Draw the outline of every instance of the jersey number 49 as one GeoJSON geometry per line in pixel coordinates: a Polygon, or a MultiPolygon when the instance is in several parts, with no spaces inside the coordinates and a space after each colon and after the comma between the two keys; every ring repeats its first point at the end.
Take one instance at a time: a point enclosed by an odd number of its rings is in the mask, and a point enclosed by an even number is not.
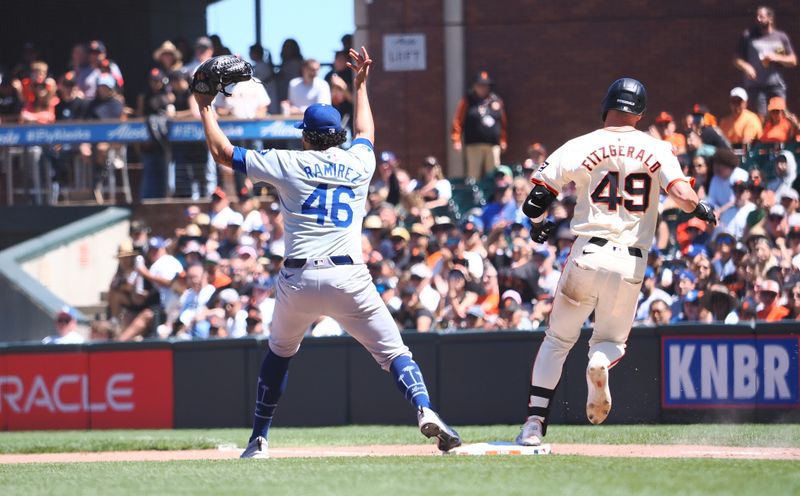
{"type": "Polygon", "coordinates": [[[617,211],[617,206],[621,203],[625,209],[631,212],[642,212],[646,211],[649,205],[649,198],[652,179],[647,173],[633,173],[626,176],[624,183],[624,191],[632,198],[624,199],[619,193],[619,172],[614,171],[606,173],[590,196],[594,203],[605,203],[609,211],[617,211]]]}
{"type": "Polygon", "coordinates": [[[355,194],[351,188],[346,186],[339,186],[331,191],[331,200],[330,210],[328,207],[328,194],[329,192],[327,184],[319,184],[316,188],[302,204],[301,212],[304,214],[317,215],[316,223],[319,225],[324,225],[327,217],[337,227],[346,227],[350,226],[353,220],[353,212],[349,204],[342,202],[342,196],[346,196],[351,200],[355,198],[355,194]]]}

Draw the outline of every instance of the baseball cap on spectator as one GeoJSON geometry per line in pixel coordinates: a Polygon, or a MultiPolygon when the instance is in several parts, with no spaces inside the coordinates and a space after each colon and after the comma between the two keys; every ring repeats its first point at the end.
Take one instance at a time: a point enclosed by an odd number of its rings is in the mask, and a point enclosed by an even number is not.
{"type": "Polygon", "coordinates": [[[190,240],[184,246],[182,251],[184,254],[195,253],[201,253],[201,244],[194,240],[190,240]]]}
{"type": "Polygon", "coordinates": [[[481,71],[474,77],[474,84],[478,84],[491,85],[493,82],[487,71],[481,71]]]}
{"type": "Polygon", "coordinates": [[[172,42],[166,39],[152,54],[153,60],[158,61],[163,54],[167,53],[171,54],[179,62],[182,58],[182,54],[172,42]]]}
{"type": "Polygon", "coordinates": [[[227,288],[220,292],[219,297],[220,301],[226,304],[230,304],[239,301],[239,295],[236,290],[231,288],[227,288]]]}
{"type": "Polygon", "coordinates": [[[781,199],[786,198],[796,201],[800,199],[800,196],[796,190],[792,188],[788,188],[784,189],[781,195],[781,199]]]}
{"type": "Polygon", "coordinates": [[[776,204],[771,207],[769,212],[769,216],[782,218],[785,217],[786,213],[786,209],[781,205],[780,204],[776,204]]]}
{"type": "Polygon", "coordinates": [[[723,231],[718,234],[714,239],[714,243],[718,245],[721,244],[727,244],[734,245],[736,242],[736,238],[732,234],[723,231]]]}
{"type": "Polygon", "coordinates": [[[761,292],[769,292],[777,294],[781,293],[780,292],[780,286],[778,282],[774,280],[770,279],[766,279],[756,286],[756,291],[761,292]]]}
{"type": "Polygon", "coordinates": [[[654,278],[655,276],[655,272],[653,268],[649,266],[648,265],[645,269],[644,274],[644,278],[647,279],[654,278]]]}
{"type": "Polygon", "coordinates": [[[193,223],[191,223],[186,226],[185,230],[186,236],[193,237],[200,237],[202,236],[202,232],[200,228],[197,224],[193,223]]]}
{"type": "Polygon", "coordinates": [[[416,235],[424,237],[430,237],[430,232],[423,224],[419,223],[415,223],[411,226],[410,235],[416,235]]]}
{"type": "Polygon", "coordinates": [[[313,131],[320,131],[333,132],[341,130],[341,115],[337,109],[329,104],[320,103],[316,103],[311,105],[305,110],[302,122],[295,124],[295,128],[313,131]]]}
{"type": "Polygon", "coordinates": [[[257,254],[256,250],[249,246],[239,246],[236,252],[238,257],[244,259],[253,259],[257,258],[257,254]]]}
{"type": "Polygon", "coordinates": [[[687,254],[687,255],[692,258],[693,258],[698,255],[708,255],[708,253],[704,246],[698,244],[694,244],[689,247],[687,254]]]}
{"type": "Polygon", "coordinates": [[[211,251],[206,253],[204,261],[205,263],[210,264],[216,265],[220,263],[221,258],[219,254],[215,251],[211,251]]]}
{"type": "Polygon", "coordinates": [[[762,239],[769,241],[768,236],[766,232],[761,226],[755,226],[750,229],[744,241],[747,246],[752,242],[757,240],[762,239]]]}
{"type": "Polygon", "coordinates": [[[136,256],[137,254],[134,248],[133,243],[131,239],[124,239],[120,244],[118,248],[117,258],[123,258],[127,257],[136,256]]]}
{"type": "Polygon", "coordinates": [[[397,160],[395,153],[392,152],[387,150],[380,153],[380,161],[383,162],[393,162],[397,160]]]}
{"type": "Polygon", "coordinates": [[[375,215],[369,215],[364,219],[363,228],[366,229],[375,229],[377,230],[382,229],[382,222],[379,216],[375,215]]]}
{"type": "Polygon", "coordinates": [[[513,170],[507,165],[502,164],[497,166],[493,172],[493,177],[496,182],[501,179],[507,180],[510,184],[513,179],[513,170]]]}
{"type": "Polygon", "coordinates": [[[229,218],[226,226],[241,226],[244,221],[244,218],[242,214],[237,212],[232,213],[229,218]]]}
{"type": "Polygon", "coordinates": [[[512,289],[508,289],[502,293],[501,298],[500,297],[501,302],[507,298],[509,298],[516,302],[520,305],[522,304],[522,297],[518,291],[512,289]]]}
{"type": "Polygon", "coordinates": [[[208,214],[204,213],[199,213],[196,218],[195,221],[198,226],[206,226],[210,225],[210,217],[208,214]]]}
{"type": "Polygon", "coordinates": [[[691,113],[694,115],[703,115],[709,112],[709,110],[708,106],[704,104],[697,103],[692,106],[691,113]]]}
{"type": "Polygon", "coordinates": [[[694,303],[698,302],[700,295],[698,291],[696,290],[690,290],[683,298],[683,302],[694,303]]]}
{"type": "Polygon", "coordinates": [[[439,216],[435,218],[434,225],[432,229],[435,231],[445,229],[449,229],[455,226],[452,220],[447,216],[439,216]]]}
{"type": "Polygon", "coordinates": [[[68,305],[63,305],[57,314],[55,320],[59,322],[64,322],[64,323],[76,320],[77,316],[77,311],[72,307],[68,305]]]}
{"type": "Polygon", "coordinates": [[[694,283],[695,281],[696,283],[696,277],[694,273],[689,270],[683,270],[678,273],[678,279],[687,279],[694,283]]]}
{"type": "Polygon", "coordinates": [[[770,99],[767,107],[768,111],[777,110],[786,110],[786,102],[784,98],[775,96],[770,99]]]}
{"type": "Polygon", "coordinates": [[[410,240],[410,235],[407,229],[400,227],[395,227],[390,233],[390,238],[400,238],[407,242],[410,240]]]}
{"type": "Polygon", "coordinates": [[[169,245],[169,241],[161,237],[155,236],[148,239],[148,245],[150,249],[158,249],[165,248],[169,245]]]}
{"type": "Polygon", "coordinates": [[[546,246],[540,246],[534,250],[532,254],[534,256],[538,256],[542,257],[543,260],[546,260],[551,254],[549,250],[546,246]]]}
{"type": "Polygon", "coordinates": [[[97,78],[97,86],[105,86],[111,89],[116,89],[116,81],[111,74],[103,74],[97,78]]]}
{"type": "Polygon", "coordinates": [[[432,272],[430,268],[426,264],[422,263],[418,263],[410,266],[409,272],[411,277],[416,277],[422,279],[428,278],[432,276],[432,272]]]}
{"type": "Polygon", "coordinates": [[[106,53],[106,48],[103,42],[99,40],[92,40],[89,44],[89,52],[100,53],[106,53]]]}
{"type": "Polygon", "coordinates": [[[668,112],[664,111],[662,111],[656,116],[655,121],[658,124],[673,122],[673,118],[668,112]]]}
{"type": "Polygon", "coordinates": [[[734,247],[734,251],[736,252],[743,253],[747,253],[748,251],[747,247],[742,243],[741,242],[737,242],[734,247]]]}
{"type": "Polygon", "coordinates": [[[730,99],[737,98],[743,101],[748,101],[748,96],[747,92],[744,88],[740,87],[734,87],[730,92],[730,99]]]}
{"type": "Polygon", "coordinates": [[[212,201],[217,200],[225,199],[227,195],[221,187],[217,186],[211,196],[212,201]]]}

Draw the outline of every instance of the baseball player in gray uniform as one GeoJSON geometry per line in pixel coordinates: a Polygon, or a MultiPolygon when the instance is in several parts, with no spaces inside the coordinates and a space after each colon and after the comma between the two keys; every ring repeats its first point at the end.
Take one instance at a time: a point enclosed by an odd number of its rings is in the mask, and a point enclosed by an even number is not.
{"type": "Polygon", "coordinates": [[[712,209],[698,199],[667,142],[657,140],[635,129],[646,107],[646,90],[638,80],[623,77],[610,86],[602,104],[603,128],[569,141],[554,152],[532,177],[533,188],[521,209],[533,222],[531,236],[534,241],[544,243],[556,225],[545,219],[548,207],[555,200],[563,186],[574,180],[576,186],[577,202],[570,229],[577,236],[557,286],[549,328],[534,363],[528,402],[528,417],[516,441],[522,445],[539,445],[545,433],[551,403],[567,355],[579,337],[581,326],[593,311],[595,316],[594,330],[589,343],[589,360],[586,372],[588,390],[586,412],[590,423],[599,424],[605,420],[611,408],[608,370],[623,357],[646,267],[647,253],[653,241],[657,221],[660,190],[665,191],[682,210],[710,223],[716,223],[712,209]]]}
{"type": "Polygon", "coordinates": [[[424,436],[437,438],[439,450],[446,451],[461,445],[460,437],[432,409],[422,373],[402,340],[397,326],[376,290],[361,254],[361,230],[369,184],[376,167],[374,151],[374,124],[367,93],[366,82],[372,61],[363,46],[360,53],[350,50],[356,93],[353,142],[349,150],[338,148],[346,139],[339,112],[328,104],[315,104],[308,108],[299,127],[303,130],[303,151],[275,150],[254,151],[233,146],[221,131],[211,108],[212,97],[196,93],[208,146],[216,161],[256,180],[269,182],[277,188],[286,231],[286,257],[277,282],[277,299],[268,350],[259,375],[252,436],[241,458],[268,458],[268,430],[279,399],[286,386],[290,358],[297,353],[306,330],[321,314],[331,316],[369,351],[381,367],[392,374],[400,391],[417,409],[419,427],[424,436]]]}

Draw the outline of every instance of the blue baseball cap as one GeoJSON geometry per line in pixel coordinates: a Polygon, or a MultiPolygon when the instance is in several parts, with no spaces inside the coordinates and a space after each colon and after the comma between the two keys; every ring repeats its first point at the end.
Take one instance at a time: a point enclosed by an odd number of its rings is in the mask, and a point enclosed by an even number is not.
{"type": "Polygon", "coordinates": [[[335,108],[328,104],[317,103],[308,107],[305,111],[303,121],[294,126],[299,129],[305,129],[311,131],[338,131],[342,129],[341,124],[341,115],[335,108]]]}
{"type": "Polygon", "coordinates": [[[653,268],[649,266],[647,266],[644,272],[644,278],[647,279],[653,278],[655,277],[655,273],[653,268]]]}

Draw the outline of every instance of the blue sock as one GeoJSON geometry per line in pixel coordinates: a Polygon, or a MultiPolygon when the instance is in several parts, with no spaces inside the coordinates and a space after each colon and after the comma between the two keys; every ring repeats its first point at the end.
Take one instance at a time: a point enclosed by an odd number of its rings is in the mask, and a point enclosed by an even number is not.
{"type": "Polygon", "coordinates": [[[430,399],[421,370],[415,362],[407,355],[401,355],[394,360],[390,366],[390,370],[395,380],[397,387],[407,400],[414,404],[416,408],[424,407],[429,408],[431,407],[430,399]]]}
{"type": "Polygon", "coordinates": [[[270,425],[279,399],[286,387],[288,376],[288,367],[290,359],[278,356],[269,350],[263,361],[258,380],[257,392],[252,433],[249,442],[259,436],[267,438],[270,425]]]}

